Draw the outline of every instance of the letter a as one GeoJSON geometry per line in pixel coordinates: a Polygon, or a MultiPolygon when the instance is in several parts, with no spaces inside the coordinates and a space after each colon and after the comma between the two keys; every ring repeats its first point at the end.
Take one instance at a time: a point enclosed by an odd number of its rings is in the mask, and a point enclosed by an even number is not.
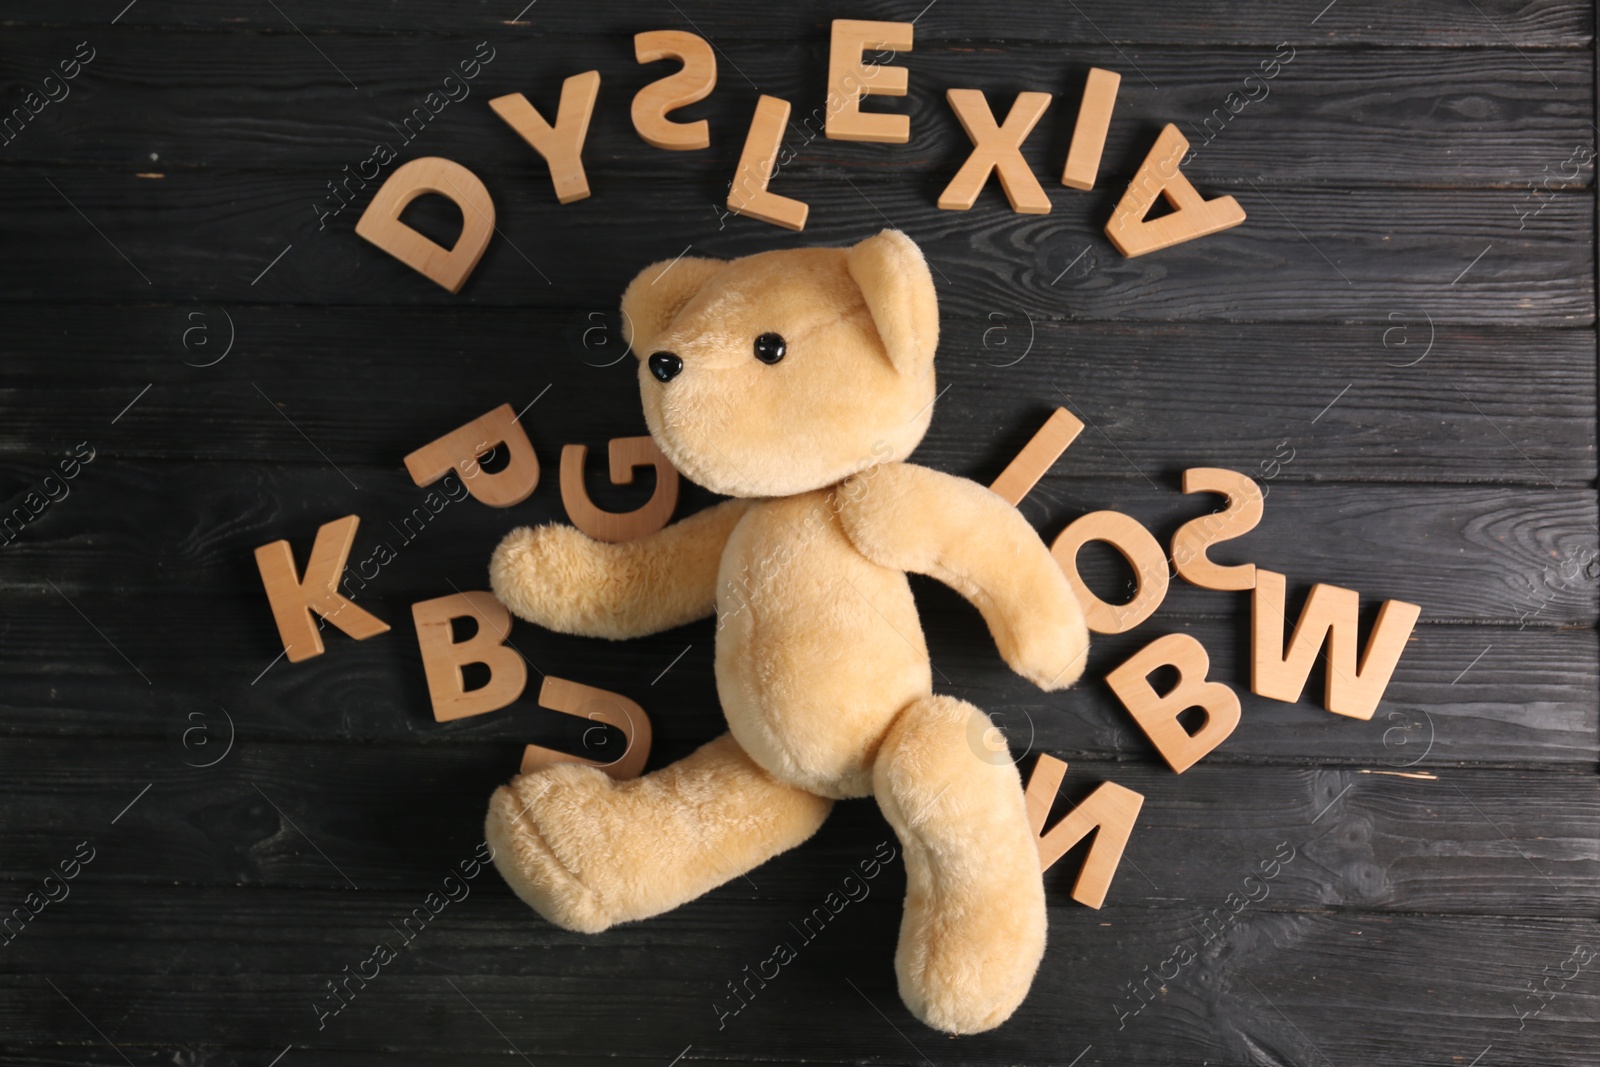
{"type": "Polygon", "coordinates": [[[1104,233],[1125,257],[1131,258],[1241,225],[1247,216],[1232,195],[1205,201],[1179,169],[1179,162],[1188,151],[1189,143],[1172,123],[1165,126],[1113,213],[1104,233]],[[1146,216],[1158,195],[1163,196],[1174,210],[1171,214],[1146,222],[1146,216]]]}

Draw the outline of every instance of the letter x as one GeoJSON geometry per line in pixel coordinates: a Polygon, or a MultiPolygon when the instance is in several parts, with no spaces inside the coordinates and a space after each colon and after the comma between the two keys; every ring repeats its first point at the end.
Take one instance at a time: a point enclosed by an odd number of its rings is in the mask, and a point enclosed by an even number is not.
{"type": "Polygon", "coordinates": [[[947,91],[948,102],[974,145],[971,155],[938,199],[938,208],[945,210],[966,210],[971,208],[991,172],[997,172],[1003,189],[1014,211],[1027,214],[1047,214],[1051,208],[1050,200],[1020,154],[1020,147],[1050,103],[1050,94],[1039,92],[1020,92],[1003,124],[998,127],[982,91],[952,88],[947,91]]]}

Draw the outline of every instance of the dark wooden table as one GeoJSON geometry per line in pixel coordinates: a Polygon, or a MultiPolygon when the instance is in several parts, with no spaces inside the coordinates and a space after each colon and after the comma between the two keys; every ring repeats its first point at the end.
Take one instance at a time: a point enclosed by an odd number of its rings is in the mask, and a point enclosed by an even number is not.
{"type": "MultiPolygon", "coordinates": [[[[876,0],[855,5],[454,0],[6,3],[0,3],[5,109],[30,90],[55,96],[0,144],[3,510],[31,509],[0,546],[4,906],[41,909],[8,927],[0,963],[0,1064],[684,1063],[1593,1064],[1600,1014],[1597,696],[1594,10],[1575,0],[1134,4],[876,0]],[[813,842],[669,915],[590,938],[552,929],[488,873],[407,939],[403,923],[478,845],[485,799],[531,741],[575,749],[579,731],[526,694],[512,709],[443,726],[432,720],[408,605],[486,583],[487,553],[511,525],[563,518],[555,476],[561,447],[643,432],[633,369],[615,329],[620,289],[649,260],[857,240],[889,224],[911,233],[935,264],[943,310],[942,395],[919,461],[988,482],[1057,405],[1091,425],[1022,506],[1046,539],[1090,509],[1125,510],[1162,538],[1213,504],[1178,492],[1184,467],[1233,467],[1270,486],[1264,523],[1218,555],[1287,573],[1293,605],[1319,580],[1360,590],[1367,623],[1383,598],[1416,601],[1424,614],[1379,712],[1365,723],[1320,710],[1320,674],[1296,706],[1248,694],[1248,596],[1175,586],[1157,616],[1130,634],[1098,639],[1085,684],[1045,696],[1004,669],[976,613],[942,587],[916,583],[943,688],[993,711],[1018,751],[1068,760],[1068,800],[1112,779],[1147,797],[1104,909],[1070,901],[1082,847],[1047,874],[1052,942],[1029,1000],[1003,1029],[954,1041],[922,1028],[898,1002],[891,963],[904,882],[898,861],[723,1027],[728,990],[891,833],[870,801],[843,804],[813,842]],[[812,205],[801,236],[721,211],[757,90],[792,101],[797,123],[823,105],[830,18],[917,19],[909,99],[872,106],[911,114],[908,146],[794,139],[775,188],[812,205]],[[500,232],[461,295],[449,295],[353,235],[373,183],[335,214],[327,183],[356,170],[379,143],[468,165],[495,197],[500,232]],[[1182,777],[1169,772],[1099,678],[1155,635],[1191,632],[1244,701],[1244,723],[1218,751],[1182,777]],[[251,550],[283,537],[303,556],[320,523],[360,515],[354,560],[395,550],[359,600],[394,629],[360,645],[330,630],[322,658],[284,663],[251,550]],[[531,500],[505,513],[464,501],[401,533],[423,496],[400,466],[405,453],[505,401],[521,410],[546,474],[531,500]],[[1250,216],[1237,230],[1127,261],[1101,232],[1120,191],[1167,120],[1196,142],[1188,173],[1205,195],[1235,194],[1250,216]],[[1056,94],[1024,151],[1055,205],[1048,216],[1015,216],[992,184],[969,213],[934,208],[968,146],[943,97],[948,87],[984,89],[998,111],[1023,89],[1056,94]],[[627,102],[663,69],[634,64],[631,35],[662,27],[697,31],[719,48],[720,88],[685,115],[710,118],[712,148],[682,155],[648,149],[630,129],[627,102]],[[594,196],[559,207],[542,162],[485,104],[517,90],[551,114],[563,77],[592,68],[604,78],[585,156],[594,196]],[[1056,184],[1088,67],[1124,75],[1099,188],[1082,194],[1056,184]],[[407,144],[394,129],[483,43],[493,59],[407,144]],[[1205,927],[1262,861],[1292,850],[1265,898],[1205,927]],[[397,954],[334,1015],[328,984],[362,967],[380,942],[397,954]],[[1272,56],[1281,69],[1234,114],[1225,103],[1272,56]],[[1134,996],[1184,941],[1198,958],[1134,996]],[[77,57],[74,80],[43,81],[77,57]]],[[[658,767],[719,732],[709,623],[618,646],[517,626],[512,639],[539,670],[617,690],[649,709],[658,767]]],[[[405,217],[444,240],[460,222],[450,206],[421,201],[405,217]]],[[[603,507],[635,507],[651,486],[609,487],[596,463],[590,490],[603,507]]],[[[1089,549],[1090,582],[1111,598],[1130,573],[1089,549]]]]}

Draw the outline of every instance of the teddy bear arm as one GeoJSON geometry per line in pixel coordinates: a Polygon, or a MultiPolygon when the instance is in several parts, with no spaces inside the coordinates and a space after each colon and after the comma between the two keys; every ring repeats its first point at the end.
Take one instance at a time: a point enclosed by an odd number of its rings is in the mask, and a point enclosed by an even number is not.
{"type": "Polygon", "coordinates": [[[867,470],[840,486],[840,517],[848,538],[862,554],[882,566],[928,575],[954,589],[981,611],[1004,660],[1020,674],[1047,690],[1063,688],[1078,680],[1086,661],[1088,634],[1081,607],[1061,571],[1036,532],[1011,504],[976,482],[913,465],[894,463],[867,470]]]}
{"type": "Polygon", "coordinates": [[[490,563],[491,586],[497,598],[519,617],[558,632],[620,640],[660,632],[711,615],[715,609],[716,582],[721,556],[732,530],[748,509],[749,500],[727,500],[637,540],[614,544],[595,541],[570,526],[555,524],[514,530],[497,546],[490,563]]]}

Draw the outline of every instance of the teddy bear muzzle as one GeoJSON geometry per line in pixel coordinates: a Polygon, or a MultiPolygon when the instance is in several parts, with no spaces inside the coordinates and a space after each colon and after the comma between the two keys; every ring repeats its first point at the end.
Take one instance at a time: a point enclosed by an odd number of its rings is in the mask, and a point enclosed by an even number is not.
{"type": "Polygon", "coordinates": [[[664,383],[669,382],[683,370],[683,362],[681,358],[672,352],[658,351],[649,356],[647,361],[650,372],[658,380],[664,383]]]}

